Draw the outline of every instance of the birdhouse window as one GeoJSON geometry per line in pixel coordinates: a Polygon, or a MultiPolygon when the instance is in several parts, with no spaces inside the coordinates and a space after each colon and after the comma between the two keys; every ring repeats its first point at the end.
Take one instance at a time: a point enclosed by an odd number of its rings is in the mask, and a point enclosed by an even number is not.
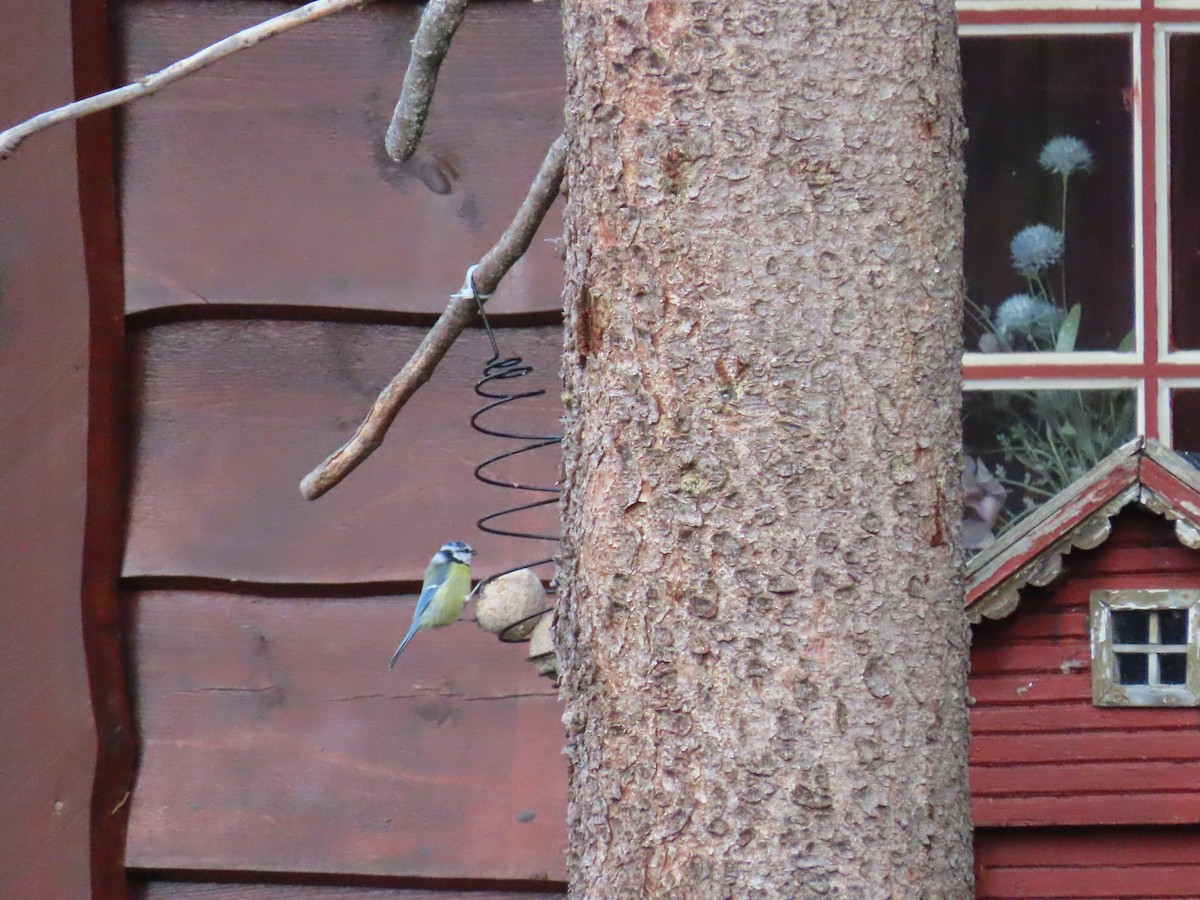
{"type": "Polygon", "coordinates": [[[1107,590],[1092,592],[1091,600],[1093,702],[1101,706],[1200,706],[1200,590],[1107,590]]]}

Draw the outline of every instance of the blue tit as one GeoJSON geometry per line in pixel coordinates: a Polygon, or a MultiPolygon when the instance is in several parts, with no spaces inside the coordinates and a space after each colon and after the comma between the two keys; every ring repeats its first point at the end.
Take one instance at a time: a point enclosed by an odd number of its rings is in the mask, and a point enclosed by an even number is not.
{"type": "Polygon", "coordinates": [[[458,620],[471,585],[470,563],[475,552],[468,544],[458,541],[452,541],[443,545],[432,558],[425,572],[421,593],[418,599],[411,626],[390,661],[389,668],[394,667],[402,651],[418,631],[426,628],[447,626],[458,620]]]}

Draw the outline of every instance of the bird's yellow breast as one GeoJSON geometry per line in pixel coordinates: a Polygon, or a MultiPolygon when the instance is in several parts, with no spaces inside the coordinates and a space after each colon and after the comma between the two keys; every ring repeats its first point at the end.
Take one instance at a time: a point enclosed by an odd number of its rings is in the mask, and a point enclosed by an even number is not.
{"type": "Polygon", "coordinates": [[[451,563],[450,571],[446,580],[437,591],[425,619],[429,626],[439,627],[451,624],[459,618],[467,595],[470,589],[470,567],[456,561],[451,563]]]}

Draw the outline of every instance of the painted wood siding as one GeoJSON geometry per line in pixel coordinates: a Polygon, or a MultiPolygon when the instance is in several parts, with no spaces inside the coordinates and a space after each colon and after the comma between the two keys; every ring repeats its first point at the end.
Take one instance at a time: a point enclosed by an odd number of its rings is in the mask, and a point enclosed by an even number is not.
{"type": "MultiPolygon", "coordinates": [[[[216,883],[156,880],[147,883],[137,895],[137,900],[445,900],[450,894],[446,891],[376,887],[356,887],[321,885],[216,883]]],[[[564,893],[539,891],[471,891],[467,896],[472,900],[553,900],[566,897],[564,893]]]]}
{"type": "MultiPolygon", "coordinates": [[[[125,135],[123,218],[128,309],[135,313],[175,306],[213,305],[440,312],[471,261],[476,261],[507,225],[561,125],[565,79],[557,3],[484,2],[473,3],[440,75],[428,126],[417,156],[402,165],[387,160],[381,143],[400,89],[418,10],[416,3],[378,3],[296,30],[210,68],[128,110],[125,135]]],[[[270,1],[138,0],[122,5],[119,20],[126,77],[140,76],[287,7],[270,1]]],[[[540,238],[501,286],[492,302],[496,311],[559,311],[562,266],[552,240],[561,233],[561,214],[555,209],[540,238]]]]}
{"type": "MultiPolygon", "coordinates": [[[[467,539],[479,552],[479,571],[496,571],[546,555],[544,546],[479,534],[474,523],[482,514],[521,502],[528,496],[475,481],[472,469],[490,455],[512,449],[516,443],[475,433],[468,418],[486,403],[472,391],[491,350],[484,335],[477,330],[466,333],[397,420],[384,446],[330,494],[312,503],[301,498],[299,479],[352,433],[380,389],[414,350],[427,328],[330,322],[227,319],[167,324],[135,332],[130,341],[131,418],[136,429],[131,464],[130,525],[123,574],[126,578],[180,576],[291,584],[332,585],[371,582],[419,582],[432,553],[447,538],[467,539]]],[[[560,328],[503,329],[498,336],[506,355],[518,355],[537,368],[536,376],[520,380],[547,388],[547,395],[495,412],[496,420],[538,433],[556,433],[562,409],[557,373],[561,344],[560,328]]],[[[507,462],[502,473],[552,486],[558,479],[558,449],[553,447],[507,462]]],[[[545,533],[557,532],[557,508],[548,507],[513,519],[514,525],[545,533]]]]}
{"type": "Polygon", "coordinates": [[[136,652],[134,674],[144,746],[130,825],[128,863],[136,869],[177,872],[259,872],[418,878],[538,881],[562,879],[566,782],[557,691],[524,661],[524,645],[503,645],[469,621],[419,636],[393,671],[386,664],[411,614],[413,598],[388,595],[338,596],[151,590],[130,595],[136,652]]]}
{"type": "Polygon", "coordinates": [[[1151,900],[1162,898],[1195,898],[1200,891],[1200,832],[1195,828],[1148,828],[1064,829],[978,829],[975,836],[976,897],[980,900],[1017,900],[1022,897],[1043,900],[1151,900]]]}
{"type": "MultiPolygon", "coordinates": [[[[89,344],[89,309],[78,183],[75,135],[70,127],[37,136],[0,167],[0,425],[0,633],[5,637],[0,659],[0,796],[0,897],[86,897],[90,891],[90,809],[97,740],[90,703],[81,621],[86,481],[89,344]]],[[[5,50],[0,56],[0,83],[21,88],[0,91],[0,120],[7,126],[73,95],[71,4],[64,2],[34,4],[5,0],[0,5],[5,50]]]]}
{"type": "MultiPolygon", "coordinates": [[[[129,524],[122,573],[142,755],[131,806],[127,864],[146,897],[423,897],[473,891],[561,891],[567,779],[556,690],[525,661],[525,645],[503,645],[469,621],[418,637],[394,671],[386,663],[411,618],[415,593],[430,555],[447,538],[472,542],[479,576],[549,554],[549,547],[481,535],[475,519],[527,499],[474,481],[473,466],[514,444],[472,432],[467,420],[484,402],[471,390],[491,352],[482,331],[466,333],[396,422],[387,443],[328,497],[306,503],[297,489],[301,477],[350,435],[382,387],[406,360],[465,273],[508,223],[561,122],[564,72],[555,4],[473,3],[443,72],[426,137],[414,162],[398,166],[382,159],[382,135],[397,96],[416,19],[415,3],[380,3],[324,21],[219,64],[124,114],[122,180],[128,338],[129,524]]],[[[521,431],[558,431],[561,265],[553,241],[562,230],[557,211],[489,306],[508,323],[498,333],[502,352],[534,364],[547,395],[498,416],[521,431]]],[[[270,2],[136,0],[120,5],[116,19],[125,79],[141,75],[284,7],[270,2]]],[[[553,447],[503,468],[520,480],[553,485],[559,474],[553,447]]],[[[518,528],[555,533],[556,509],[512,519],[518,528]]]]}
{"type": "Polygon", "coordinates": [[[1179,545],[1169,523],[1142,510],[1128,509],[1114,521],[1114,535],[1096,551],[1076,551],[1064,559],[1064,575],[1048,589],[1025,588],[1020,608],[1006,620],[983,622],[974,629],[970,684],[972,741],[970,750],[973,817],[977,826],[1023,825],[1171,824],[1200,822],[1200,786],[1194,777],[1200,758],[1200,709],[1103,709],[1092,706],[1088,612],[1089,591],[1102,588],[1195,587],[1200,581],[1198,554],[1179,545]]]}

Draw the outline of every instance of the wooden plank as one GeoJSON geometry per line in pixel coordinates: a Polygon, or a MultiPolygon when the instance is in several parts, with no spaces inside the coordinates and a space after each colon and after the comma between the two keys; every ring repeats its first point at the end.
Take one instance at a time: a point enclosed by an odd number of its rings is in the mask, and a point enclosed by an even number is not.
{"type": "Polygon", "coordinates": [[[1195,827],[1116,827],[1099,829],[1004,829],[982,828],[975,831],[978,858],[989,866],[1017,867],[1022,866],[1077,866],[1098,865],[1146,866],[1158,864],[1192,864],[1200,858],[1200,834],[1195,827]]]}
{"type": "Polygon", "coordinates": [[[975,676],[968,681],[968,693],[973,705],[1007,705],[1017,707],[1031,707],[1040,703],[1060,703],[1068,701],[1086,702],[1090,704],[1092,693],[1090,673],[1077,673],[1068,675],[1054,674],[1029,675],[975,676]]]}
{"type": "MultiPolygon", "coordinates": [[[[424,328],[286,321],[229,320],[160,326],[136,335],[131,349],[136,429],[125,575],[202,576],[258,582],[335,584],[387,581],[418,582],[431,555],[444,540],[462,539],[476,546],[478,575],[550,556],[554,544],[481,535],[473,525],[479,516],[546,495],[509,491],[475,482],[471,470],[486,458],[521,444],[474,433],[467,420],[484,403],[471,390],[490,351],[481,332],[467,333],[455,344],[433,378],[402,411],[382,448],[335,490],[315,503],[303,500],[297,486],[302,475],[350,436],[379,390],[424,336],[424,328]]],[[[559,327],[498,331],[502,351],[537,366],[536,377],[507,381],[505,391],[533,382],[549,390],[546,396],[491,413],[490,423],[536,434],[556,434],[562,407],[557,378],[561,342],[559,327]]],[[[535,484],[554,486],[559,474],[559,449],[549,446],[498,469],[535,484]]],[[[512,523],[540,533],[557,534],[557,507],[513,518],[512,523]]]]}
{"type": "Polygon", "coordinates": [[[1090,671],[1090,643],[1086,636],[1072,636],[1040,641],[1014,641],[1010,643],[973,647],[971,655],[971,672],[975,676],[1015,673],[1037,673],[1083,671],[1090,671]]]}
{"type": "Polygon", "coordinates": [[[1089,701],[1059,704],[989,706],[977,704],[970,709],[971,736],[990,734],[1029,734],[1043,732],[1078,732],[1112,730],[1134,731],[1140,729],[1194,731],[1200,730],[1200,708],[1182,708],[1178,709],[1095,707],[1089,701]]]}
{"type": "MultiPolygon", "coordinates": [[[[126,500],[125,355],[123,259],[119,223],[115,113],[88,116],[76,124],[79,194],[89,292],[89,355],[87,489],[82,588],[82,625],[96,734],[97,756],[91,799],[92,900],[122,900],[130,894],[124,860],[130,796],[137,764],[137,734],[127,680],[128,647],[118,580],[124,548],[126,500]]],[[[111,20],[108,0],[74,0],[72,7],[74,39],[73,65],[76,97],[92,96],[112,87],[113,49],[109,36],[111,20]]]]}
{"type": "Polygon", "coordinates": [[[1197,761],[1193,759],[1164,761],[1150,759],[1131,762],[1095,762],[1083,764],[1055,764],[987,766],[975,765],[970,770],[971,792],[979,796],[1017,795],[1032,796],[1058,796],[1066,794],[1161,793],[1171,792],[1200,793],[1200,784],[1196,777],[1197,761]]]}
{"type": "Polygon", "coordinates": [[[1147,824],[1170,825],[1191,825],[1200,820],[1200,794],[1149,793],[1127,795],[1065,794],[1054,796],[1026,796],[1004,797],[971,796],[972,822],[978,827],[1003,826],[1021,827],[1038,826],[1090,826],[1147,824]]]}
{"type": "MultiPolygon", "coordinates": [[[[139,900],[447,900],[451,895],[451,891],[354,886],[336,886],[285,884],[217,883],[157,880],[140,887],[139,900]]],[[[486,891],[473,889],[466,895],[472,900],[557,900],[566,896],[563,892],[486,891]]]]}
{"type": "MultiPolygon", "coordinates": [[[[1105,543],[1105,547],[1114,548],[1139,547],[1176,548],[1180,547],[1172,522],[1161,515],[1140,505],[1133,505],[1122,510],[1120,517],[1122,527],[1114,532],[1105,543]]],[[[1138,475],[1145,474],[1144,464],[1138,475]]],[[[1150,440],[1145,443],[1148,449],[1150,440]]]]}
{"type": "MultiPolygon", "coordinates": [[[[0,896],[16,898],[78,898],[91,896],[89,813],[96,748],[82,640],[81,602],[86,484],[89,342],[88,289],[81,229],[74,132],[69,126],[34,136],[0,167],[0,429],[0,632],[5,638],[0,659],[0,706],[3,729],[0,753],[0,896]]],[[[33,4],[12,0],[0,0],[4,49],[0,61],[0,120],[9,125],[73,97],[71,4],[65,0],[33,4]]]]}
{"type": "MultiPolygon", "coordinates": [[[[548,147],[561,130],[564,89],[560,14],[556,3],[473,2],[444,65],[419,157],[403,166],[388,161],[382,149],[383,136],[400,88],[417,15],[416,3],[375,4],[287,34],[205,70],[125,113],[123,220],[129,312],[167,307],[239,304],[440,312],[472,263],[493,243],[514,215],[548,147]]],[[[125,80],[139,77],[282,9],[280,4],[258,0],[197,4],[188,0],[139,0],[118,7],[125,80]]],[[[552,241],[562,232],[557,206],[525,258],[514,268],[489,306],[498,312],[561,309],[562,265],[552,241]]]]}
{"type": "Polygon", "coordinates": [[[469,622],[419,635],[392,671],[386,662],[411,616],[412,598],[306,599],[160,591],[132,597],[137,654],[133,665],[144,750],[130,818],[128,864],[137,869],[176,872],[328,873],[340,875],[545,881],[564,881],[566,782],[561,713],[554,688],[524,660],[525,645],[504,645],[469,622]]]}
{"type": "MultiPolygon", "coordinates": [[[[985,647],[1006,646],[1016,640],[1045,637],[1063,638],[1073,636],[1087,639],[1090,634],[1088,624],[1090,594],[1092,590],[1193,588],[1200,557],[1182,546],[1168,549],[1110,548],[1107,544],[1093,551],[1073,553],[1065,559],[1065,573],[1049,588],[1025,587],[1019,612],[998,620],[983,620],[972,627],[973,652],[985,647]]],[[[1121,518],[1117,518],[1116,534],[1122,530],[1121,518]]]]}
{"type": "Polygon", "coordinates": [[[1019,615],[1013,615],[1001,620],[984,620],[972,628],[972,650],[988,647],[1002,646],[1011,641],[1034,638],[1060,638],[1085,634],[1088,611],[1086,594],[1080,602],[1074,602],[1068,605],[1048,602],[1040,597],[1035,601],[1022,603],[1019,615]]]}
{"type": "Polygon", "coordinates": [[[1200,760],[1200,733],[1185,731],[1142,728],[1134,731],[1124,731],[1023,735],[1018,740],[1008,735],[974,735],[970,747],[970,760],[973,765],[1026,763],[1077,763],[1096,761],[1200,760]]]}
{"type": "Polygon", "coordinates": [[[1111,547],[1104,546],[1095,552],[1074,552],[1070,558],[1072,576],[1081,577],[1114,574],[1137,577],[1144,582],[1146,575],[1156,577],[1186,577],[1194,574],[1197,564],[1196,552],[1181,545],[1176,541],[1174,546],[1152,547],[1141,546],[1111,547]]]}
{"type": "Polygon", "coordinates": [[[1194,827],[1134,828],[1111,827],[1099,829],[977,828],[975,832],[976,896],[980,898],[1058,897],[1093,898],[1112,897],[1195,897],[1200,874],[1195,871],[1200,857],[1200,837],[1194,827]]]}
{"type": "Polygon", "coordinates": [[[1059,869],[988,869],[977,885],[976,897],[1019,898],[1027,897],[1048,898],[1078,898],[1082,900],[1107,900],[1111,898],[1137,898],[1143,900],[1154,898],[1195,898],[1200,880],[1200,864],[1177,866],[1157,866],[1147,870],[1110,866],[1070,867],[1059,869]]]}

